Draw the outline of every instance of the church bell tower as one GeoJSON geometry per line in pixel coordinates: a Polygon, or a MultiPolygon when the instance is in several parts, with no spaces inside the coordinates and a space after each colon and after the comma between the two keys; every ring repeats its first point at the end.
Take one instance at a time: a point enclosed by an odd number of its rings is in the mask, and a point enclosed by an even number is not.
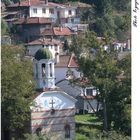
{"type": "Polygon", "coordinates": [[[38,50],[35,55],[34,64],[34,77],[36,81],[37,85],[37,89],[46,89],[55,88],[55,81],[54,66],[55,60],[54,62],[53,56],[51,52],[48,48],[42,48],[38,50]]]}

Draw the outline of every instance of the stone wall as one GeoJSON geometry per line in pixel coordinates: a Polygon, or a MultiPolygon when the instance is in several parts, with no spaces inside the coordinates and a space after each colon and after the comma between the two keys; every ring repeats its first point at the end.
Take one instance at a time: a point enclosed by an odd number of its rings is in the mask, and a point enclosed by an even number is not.
{"type": "Polygon", "coordinates": [[[44,133],[46,133],[48,137],[50,137],[51,140],[61,140],[65,139],[65,126],[68,124],[70,127],[70,138],[67,138],[70,140],[74,138],[75,136],[75,121],[74,117],[75,113],[75,109],[65,109],[61,110],[55,110],[54,114],[51,114],[51,110],[47,111],[33,112],[31,114],[31,125],[32,133],[36,133],[36,129],[39,128],[41,128],[41,132],[44,133]]]}

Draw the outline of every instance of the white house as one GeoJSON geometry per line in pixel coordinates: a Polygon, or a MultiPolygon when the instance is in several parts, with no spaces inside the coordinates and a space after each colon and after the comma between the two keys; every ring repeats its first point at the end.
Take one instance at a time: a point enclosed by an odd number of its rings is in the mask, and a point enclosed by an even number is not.
{"type": "Polygon", "coordinates": [[[40,49],[45,47],[49,49],[51,52],[54,59],[55,57],[55,61],[56,63],[59,62],[59,57],[61,51],[62,54],[61,50],[62,52],[62,46],[63,46],[61,42],[59,40],[51,39],[43,38],[41,38],[30,42],[26,44],[26,55],[33,56],[35,56],[36,52],[40,49]]]}
{"type": "Polygon", "coordinates": [[[60,55],[59,58],[59,64],[58,62],[55,66],[56,83],[64,79],[79,78],[80,78],[81,74],[78,70],[78,66],[79,67],[77,63],[74,55],[60,55]]]}

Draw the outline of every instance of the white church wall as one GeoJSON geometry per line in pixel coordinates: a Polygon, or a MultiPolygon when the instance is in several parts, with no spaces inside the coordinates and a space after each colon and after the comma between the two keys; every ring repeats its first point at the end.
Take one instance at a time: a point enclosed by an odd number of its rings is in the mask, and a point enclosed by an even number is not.
{"type": "Polygon", "coordinates": [[[51,102],[53,101],[54,103],[53,105],[54,109],[58,110],[62,109],[75,108],[75,104],[73,100],[69,99],[70,98],[65,96],[68,96],[64,94],[66,93],[57,92],[59,91],[55,92],[50,91],[50,92],[43,93],[38,97],[34,100],[34,101],[36,105],[36,107],[32,107],[32,109],[36,111],[36,110],[40,111],[49,110],[52,108],[51,102]]]}

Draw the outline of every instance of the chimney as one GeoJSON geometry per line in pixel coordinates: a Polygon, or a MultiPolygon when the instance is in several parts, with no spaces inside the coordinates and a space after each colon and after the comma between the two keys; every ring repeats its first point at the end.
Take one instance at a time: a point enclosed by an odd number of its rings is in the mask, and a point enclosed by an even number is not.
{"type": "Polygon", "coordinates": [[[45,4],[48,4],[48,0],[45,0],[45,4]]]}
{"type": "Polygon", "coordinates": [[[30,0],[28,0],[28,4],[30,7],[30,0]]]}
{"type": "Polygon", "coordinates": [[[62,33],[62,26],[60,26],[60,30],[62,33]]]}

